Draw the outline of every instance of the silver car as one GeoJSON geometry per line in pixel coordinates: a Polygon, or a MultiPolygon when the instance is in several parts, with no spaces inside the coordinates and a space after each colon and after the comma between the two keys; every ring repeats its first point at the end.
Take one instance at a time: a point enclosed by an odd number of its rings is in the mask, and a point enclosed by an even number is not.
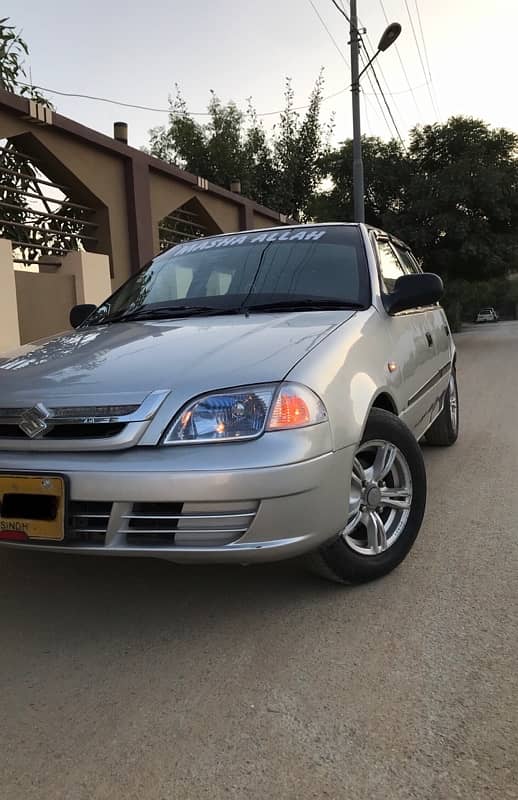
{"type": "Polygon", "coordinates": [[[303,556],[322,573],[339,582],[359,582],[385,575],[405,558],[419,531],[425,510],[426,477],[419,439],[438,445],[453,445],[458,433],[458,402],[454,345],[440,299],[443,284],[436,275],[423,274],[408,247],[385,233],[356,223],[285,227],[216,236],[181,244],[161,253],[98,308],[77,306],[70,316],[75,330],[26,346],[0,359],[0,541],[2,545],[56,552],[157,557],[177,562],[249,563],[303,556]]]}

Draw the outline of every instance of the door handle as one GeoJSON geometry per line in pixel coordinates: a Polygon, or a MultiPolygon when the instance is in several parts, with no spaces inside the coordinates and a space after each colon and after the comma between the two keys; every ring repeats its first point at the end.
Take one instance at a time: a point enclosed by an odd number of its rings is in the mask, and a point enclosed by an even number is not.
{"type": "Polygon", "coordinates": [[[429,348],[433,346],[433,340],[432,335],[428,332],[426,332],[426,337],[428,344],[429,348]]]}

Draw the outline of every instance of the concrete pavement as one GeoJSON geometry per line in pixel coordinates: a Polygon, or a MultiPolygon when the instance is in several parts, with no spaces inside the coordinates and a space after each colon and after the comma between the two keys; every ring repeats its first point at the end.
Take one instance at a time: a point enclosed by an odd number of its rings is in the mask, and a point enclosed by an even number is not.
{"type": "Polygon", "coordinates": [[[470,330],[458,337],[462,428],[459,443],[450,450],[424,449],[429,476],[429,504],[424,526],[410,557],[396,572],[378,583],[347,589],[328,584],[289,563],[253,568],[181,568],[158,562],[0,552],[0,797],[4,800],[197,800],[241,799],[434,800],[518,799],[518,323],[502,323],[470,330]]]}

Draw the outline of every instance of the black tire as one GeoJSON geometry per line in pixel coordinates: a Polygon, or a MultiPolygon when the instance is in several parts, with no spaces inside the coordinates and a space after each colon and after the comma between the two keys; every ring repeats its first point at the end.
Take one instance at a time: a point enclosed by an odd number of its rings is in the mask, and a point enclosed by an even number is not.
{"type": "Polygon", "coordinates": [[[459,432],[459,405],[457,379],[455,369],[453,369],[450,377],[450,381],[445,396],[443,409],[440,414],[426,433],[425,438],[426,443],[432,446],[441,446],[446,447],[451,446],[457,441],[459,432]],[[456,415],[452,411],[452,395],[455,400],[456,415]]]}
{"type": "Polygon", "coordinates": [[[412,492],[409,513],[404,527],[390,547],[380,554],[364,555],[355,551],[349,544],[342,533],[309,556],[309,567],[323,577],[342,583],[357,584],[380,578],[390,572],[401,563],[411,549],[421,527],[426,505],[426,473],[422,453],[417,441],[407,426],[396,416],[384,410],[373,409],[367,423],[360,447],[369,442],[381,440],[396,446],[403,456],[410,471],[412,492]]]}

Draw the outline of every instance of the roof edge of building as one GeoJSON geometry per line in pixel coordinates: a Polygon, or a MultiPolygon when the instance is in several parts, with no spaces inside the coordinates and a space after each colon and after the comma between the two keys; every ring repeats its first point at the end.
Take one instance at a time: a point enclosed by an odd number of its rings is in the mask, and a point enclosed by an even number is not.
{"type": "Polygon", "coordinates": [[[79,138],[100,149],[107,150],[121,157],[146,163],[149,169],[164,173],[190,185],[195,189],[230,200],[243,208],[247,208],[275,221],[283,224],[295,222],[285,215],[255,202],[251,199],[208,181],[202,176],[197,176],[160,159],[69,118],[53,111],[46,116],[47,122],[34,116],[34,101],[7,91],[0,88],[0,108],[16,113],[23,117],[34,120],[35,124],[47,125],[65,133],[79,138]]]}

